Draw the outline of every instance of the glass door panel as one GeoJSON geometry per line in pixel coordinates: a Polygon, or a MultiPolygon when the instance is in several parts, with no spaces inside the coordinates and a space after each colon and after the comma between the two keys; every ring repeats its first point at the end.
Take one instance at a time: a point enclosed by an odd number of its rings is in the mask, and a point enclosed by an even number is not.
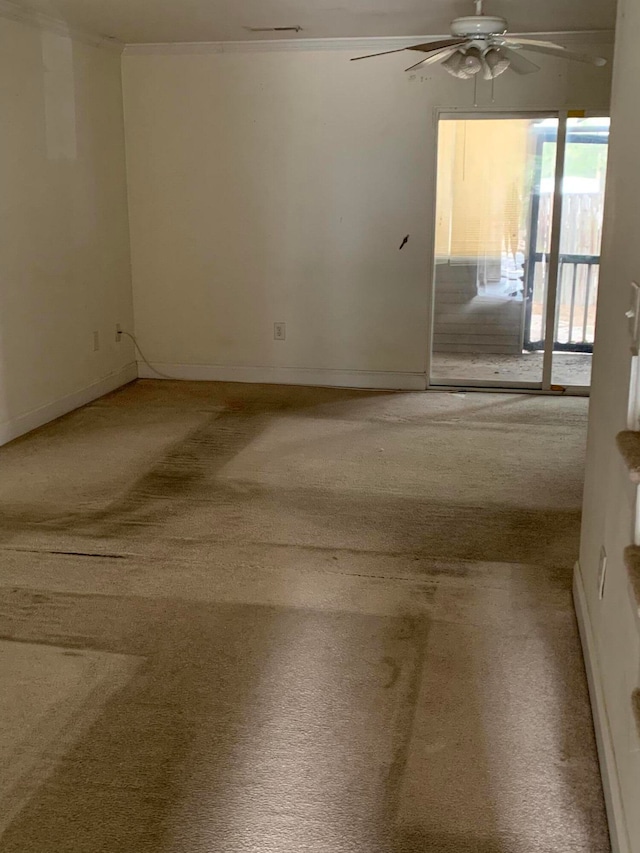
{"type": "Polygon", "coordinates": [[[553,386],[572,387],[589,387],[591,377],[591,363],[594,339],[605,187],[609,132],[609,118],[568,118],[567,123],[567,137],[565,151],[558,284],[551,381],[553,386]]]}
{"type": "Polygon", "coordinates": [[[439,129],[438,152],[431,385],[541,387],[543,364],[542,349],[524,346],[533,337],[543,339],[553,200],[548,205],[545,193],[547,182],[555,182],[555,143],[558,131],[558,119],[501,117],[484,119],[442,118],[439,129]]]}

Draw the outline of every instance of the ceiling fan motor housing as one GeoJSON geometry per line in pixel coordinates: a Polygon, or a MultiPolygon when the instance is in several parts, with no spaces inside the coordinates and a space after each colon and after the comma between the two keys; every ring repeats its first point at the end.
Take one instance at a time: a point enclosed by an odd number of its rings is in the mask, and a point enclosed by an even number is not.
{"type": "Polygon", "coordinates": [[[475,37],[484,37],[494,35],[504,35],[507,31],[507,22],[503,17],[479,15],[475,16],[461,17],[454,20],[451,25],[451,32],[453,36],[474,38],[475,37]]]}

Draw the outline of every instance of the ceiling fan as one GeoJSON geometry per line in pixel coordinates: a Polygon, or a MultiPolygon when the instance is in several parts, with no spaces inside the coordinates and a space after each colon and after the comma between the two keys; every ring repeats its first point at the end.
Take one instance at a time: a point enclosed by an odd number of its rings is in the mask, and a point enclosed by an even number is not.
{"type": "Polygon", "coordinates": [[[485,15],[483,11],[483,0],[473,0],[476,8],[475,15],[456,18],[451,25],[452,37],[367,56],[353,58],[359,60],[409,50],[430,54],[406,70],[410,71],[423,66],[441,63],[447,72],[458,78],[470,79],[481,73],[485,80],[492,80],[509,69],[522,76],[538,71],[540,67],[523,55],[522,51],[549,55],[600,66],[607,64],[605,59],[575,52],[552,42],[509,36],[507,21],[501,17],[485,15]]]}

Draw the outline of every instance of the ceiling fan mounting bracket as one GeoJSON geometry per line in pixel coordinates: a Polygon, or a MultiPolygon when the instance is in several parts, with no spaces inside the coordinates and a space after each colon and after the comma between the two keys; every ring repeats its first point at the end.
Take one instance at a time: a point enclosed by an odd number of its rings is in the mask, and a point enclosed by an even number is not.
{"type": "Polygon", "coordinates": [[[507,30],[507,22],[503,17],[493,16],[478,15],[474,16],[461,17],[454,20],[451,25],[451,35],[471,38],[505,34],[507,30]]]}

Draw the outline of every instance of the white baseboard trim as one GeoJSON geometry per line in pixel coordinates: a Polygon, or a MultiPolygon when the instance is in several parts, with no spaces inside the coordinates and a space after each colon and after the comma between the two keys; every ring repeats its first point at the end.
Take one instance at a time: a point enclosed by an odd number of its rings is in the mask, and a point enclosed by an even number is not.
{"type": "Polygon", "coordinates": [[[346,388],[388,390],[423,391],[426,387],[426,374],[416,373],[361,371],[275,367],[250,367],[207,365],[193,365],[152,363],[152,368],[142,362],[138,362],[138,374],[140,378],[155,379],[169,379],[199,381],[207,381],[337,387],[346,388]]]}
{"type": "Polygon", "coordinates": [[[612,741],[595,642],[580,567],[577,562],[574,570],[573,593],[575,606],[585,662],[601,771],[612,849],[612,853],[631,853],[631,849],[612,741]]]}
{"type": "Polygon", "coordinates": [[[132,362],[117,372],[106,377],[82,389],[37,409],[4,422],[0,423],[0,446],[101,397],[138,378],[137,364],[132,362]]]}

